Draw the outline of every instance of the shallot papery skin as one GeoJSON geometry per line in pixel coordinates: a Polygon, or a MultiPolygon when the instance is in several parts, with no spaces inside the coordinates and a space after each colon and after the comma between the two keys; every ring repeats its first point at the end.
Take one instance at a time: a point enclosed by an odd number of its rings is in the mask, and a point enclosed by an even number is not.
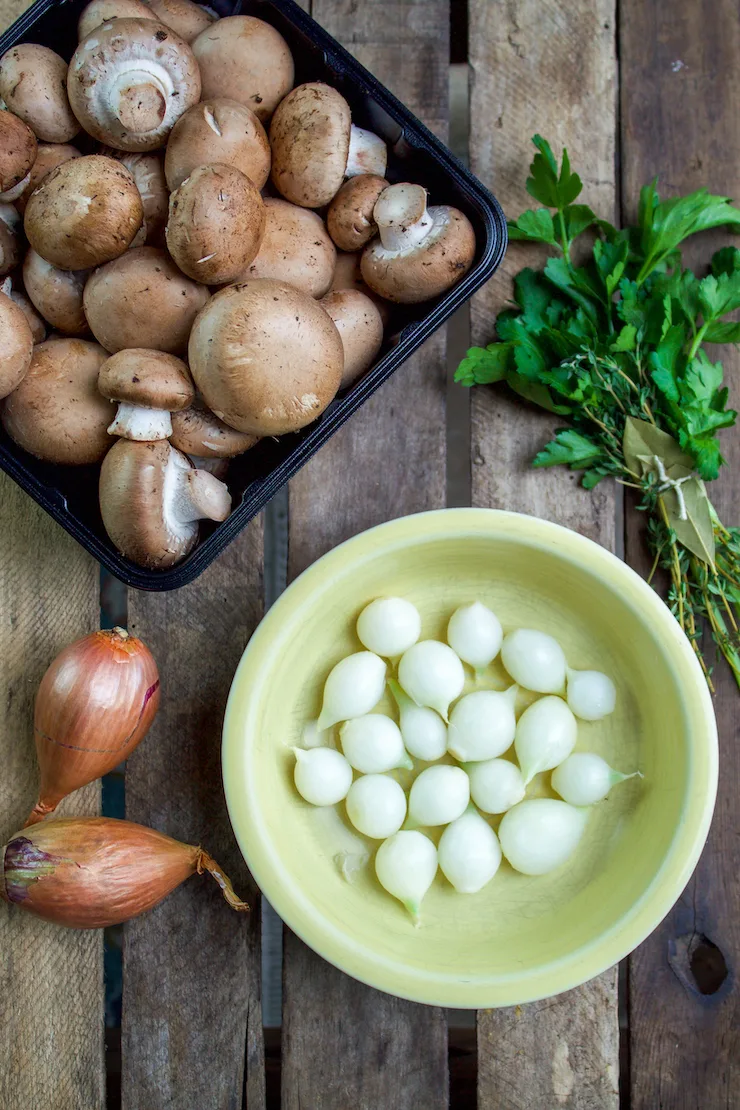
{"type": "Polygon", "coordinates": [[[95,632],[65,647],[53,661],[42,678],[35,702],[34,732],[41,777],[38,800],[25,824],[34,824],[53,811],[65,796],[109,772],[130,755],[149,729],[158,709],[160,694],[160,682],[156,662],[145,644],[121,628],[95,632]]]}
{"type": "Polygon", "coordinates": [[[75,928],[98,928],[122,923],[154,907],[189,876],[207,871],[214,877],[231,908],[245,911],[249,907],[235,895],[231,882],[208,853],[198,846],[183,843],[150,828],[122,820],[100,817],[50,819],[15,834],[1,850],[0,898],[52,923],[75,928]]]}

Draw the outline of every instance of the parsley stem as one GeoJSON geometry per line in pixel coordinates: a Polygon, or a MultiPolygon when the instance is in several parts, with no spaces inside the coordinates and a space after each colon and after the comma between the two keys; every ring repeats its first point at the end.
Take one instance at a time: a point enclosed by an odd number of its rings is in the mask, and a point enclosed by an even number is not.
{"type": "Polygon", "coordinates": [[[571,267],[571,261],[569,247],[569,243],[566,231],[564,216],[562,209],[558,209],[558,220],[562,245],[563,255],[569,267],[571,267]]]}
{"type": "Polygon", "coordinates": [[[688,358],[691,360],[695,357],[696,353],[702,342],[705,334],[709,325],[709,322],[705,322],[699,329],[695,337],[689,350],[688,358]]]}

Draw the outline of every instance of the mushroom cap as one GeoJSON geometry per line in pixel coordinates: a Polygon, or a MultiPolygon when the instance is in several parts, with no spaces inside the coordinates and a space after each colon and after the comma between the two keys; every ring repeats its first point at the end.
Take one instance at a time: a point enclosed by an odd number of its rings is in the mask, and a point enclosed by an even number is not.
{"type": "Polygon", "coordinates": [[[20,259],[20,236],[21,222],[20,217],[12,204],[0,203],[0,277],[7,275],[18,263],[20,259]]]}
{"type": "Polygon", "coordinates": [[[19,386],[31,363],[33,348],[33,338],[30,326],[21,308],[6,293],[0,293],[0,398],[6,397],[19,386]]]}
{"type": "Polygon", "coordinates": [[[25,293],[11,288],[8,294],[12,300],[22,311],[30,328],[34,345],[44,341],[47,335],[47,326],[46,322],[37,311],[25,293]]]}
{"type": "Polygon", "coordinates": [[[105,22],[118,18],[156,18],[142,0],[91,0],[83,10],[78,21],[78,41],[82,41],[94,30],[105,22]]]}
{"type": "Polygon", "coordinates": [[[187,555],[197,542],[199,529],[197,521],[182,523],[165,511],[165,501],[173,470],[193,469],[191,463],[165,440],[142,442],[119,438],[110,449],[101,466],[99,486],[100,508],[106,532],[117,549],[125,556],[140,565],[154,569],[169,567],[187,555]]]}
{"type": "Polygon", "coordinates": [[[156,19],[179,34],[189,45],[201,33],[213,23],[217,17],[213,14],[191,0],[147,0],[147,4],[156,19]]]}
{"type": "Polygon", "coordinates": [[[152,247],[134,248],[118,259],[95,271],[89,278],[84,291],[83,304],[88,323],[97,340],[112,354],[126,348],[143,347],[181,354],[187,350],[188,337],[195,317],[209,299],[208,289],[186,277],[163,251],[152,247]]]}
{"type": "Polygon", "coordinates": [[[256,257],[242,274],[243,279],[272,279],[285,282],[315,298],[323,296],[330,287],[335,267],[336,251],[322,219],[317,213],[277,198],[267,198],[264,202],[266,220],[264,237],[256,257]]]}
{"type": "Polygon", "coordinates": [[[387,326],[391,313],[390,305],[382,298],[377,296],[363,280],[361,272],[361,252],[351,252],[337,251],[337,259],[330,291],[349,289],[357,289],[371,299],[380,313],[384,326],[387,326]]]}
{"type": "Polygon", "coordinates": [[[342,341],[332,319],[314,299],[285,283],[266,280],[250,280],[221,290],[197,316],[189,341],[189,359],[192,375],[208,407],[231,427],[257,436],[278,435],[299,429],[317,419],[336,394],[343,371],[342,341]]]}
{"type": "Polygon", "coordinates": [[[247,176],[233,166],[216,164],[197,167],[175,192],[171,194],[166,235],[167,246],[171,256],[182,271],[190,277],[205,284],[216,285],[235,280],[242,273],[258,252],[265,228],[265,207],[259,192],[247,176]]]}
{"type": "Polygon", "coordinates": [[[321,82],[312,82],[298,86],[281,101],[272,119],[269,136],[272,153],[272,181],[280,194],[293,203],[308,208],[319,208],[330,203],[344,181],[350,139],[351,117],[349,106],[343,96],[334,88],[321,82]]]}
{"type": "Polygon", "coordinates": [[[199,165],[219,163],[233,166],[249,177],[257,189],[262,189],[269,177],[271,161],[270,146],[262,124],[252,110],[236,100],[214,97],[192,107],[177,122],[169,138],[165,158],[165,171],[168,187],[174,191],[199,165]]]}
{"type": "Polygon", "coordinates": [[[220,19],[202,32],[191,44],[201,70],[203,98],[224,97],[239,101],[252,109],[263,124],[269,119],[277,106],[293,86],[294,76],[293,58],[287,43],[277,30],[268,23],[251,16],[236,15],[220,19]]]}
{"type": "Polygon", "coordinates": [[[377,226],[373,217],[373,210],[379,196],[389,184],[384,178],[374,174],[362,174],[351,178],[341,187],[329,206],[327,214],[327,228],[332,239],[338,248],[344,251],[358,251],[377,234],[377,226]]]}
{"type": "Polygon", "coordinates": [[[92,155],[69,160],[58,166],[45,176],[28,201],[24,219],[25,232],[31,246],[45,259],[61,269],[70,270],[88,269],[116,258],[127,250],[143,223],[143,206],[135,181],[129,170],[113,159],[97,155],[92,155]]]}
{"type": "Polygon", "coordinates": [[[67,88],[73,111],[86,131],[95,138],[117,149],[129,151],[153,150],[165,145],[168,136],[177,119],[200,98],[201,86],[198,65],[188,44],[171,29],[152,19],[126,19],[110,20],[94,30],[77,48],[69,66],[67,88]]]}
{"type": "Polygon", "coordinates": [[[156,350],[141,348],[129,348],[107,358],[99,370],[98,387],[102,395],[111,400],[174,412],[188,407],[194,401],[195,391],[191,376],[185,363],[173,355],[156,350]]]}
{"type": "Polygon", "coordinates": [[[58,166],[72,159],[81,157],[81,153],[74,146],[66,144],[49,143],[51,144],[39,144],[35,161],[28,176],[28,180],[22,192],[16,202],[16,207],[19,213],[23,215],[31,195],[49,172],[58,166]]]}
{"type": "MultiPolygon", "coordinates": [[[[167,221],[169,205],[169,191],[165,177],[163,156],[160,152],[120,152],[109,148],[108,156],[115,158],[129,170],[134,178],[141,198],[144,214],[144,223],[143,227],[146,243],[150,245],[164,246],[164,231],[167,221]]],[[[145,244],[136,242],[136,246],[145,244]]]]}
{"type": "Polygon", "coordinates": [[[40,314],[57,330],[71,336],[84,336],[89,330],[83,308],[83,291],[89,274],[89,270],[69,271],[60,269],[45,260],[30,247],[23,262],[23,277],[25,289],[31,301],[40,314]]]}
{"type": "Polygon", "coordinates": [[[62,464],[86,464],[100,461],[112,442],[106,430],[114,415],[113,405],[101,396],[97,388],[98,371],[107,354],[97,344],[79,339],[48,339],[34,348],[30,367],[20,384],[5,402],[2,413],[3,426],[12,439],[26,451],[46,461],[62,464]]]}
{"type": "Polygon", "coordinates": [[[29,174],[37,155],[37,143],[35,135],[23,120],[9,111],[0,110],[0,193],[5,193],[17,185],[29,174]]]}
{"type": "Polygon", "coordinates": [[[376,293],[390,301],[406,304],[422,302],[440,295],[461,279],[470,268],[474,259],[476,244],[474,231],[467,217],[458,209],[445,206],[432,206],[427,210],[434,223],[425,239],[417,246],[398,252],[386,250],[378,238],[370,243],[363,252],[361,260],[361,274],[368,286],[376,293]]]}
{"type": "Polygon", "coordinates": [[[259,437],[238,431],[217,418],[199,399],[191,407],[172,413],[172,433],[169,441],[179,450],[190,456],[195,456],[201,459],[228,459],[241,454],[252,447],[259,441],[259,437]]]}
{"type": "Polygon", "coordinates": [[[361,291],[353,289],[331,291],[319,302],[333,320],[342,340],[344,352],[344,368],[340,388],[344,389],[353,384],[373,363],[381,347],[383,339],[383,322],[381,314],[373,300],[361,291]]]}
{"type": "Polygon", "coordinates": [[[50,143],[68,143],[80,130],[80,124],[71,109],[66,90],[67,64],[62,57],[47,47],[31,43],[21,43],[11,48],[0,60],[0,96],[10,110],[27,123],[39,141],[50,143]]]}

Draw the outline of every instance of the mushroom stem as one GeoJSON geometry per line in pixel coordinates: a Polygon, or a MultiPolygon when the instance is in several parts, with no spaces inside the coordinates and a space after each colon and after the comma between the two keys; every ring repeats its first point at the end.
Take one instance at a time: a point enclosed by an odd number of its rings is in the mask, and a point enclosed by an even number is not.
{"type": "Polygon", "coordinates": [[[173,533],[178,534],[183,527],[204,518],[222,522],[229,514],[231,507],[231,499],[227,486],[206,471],[194,469],[185,456],[174,448],[170,448],[164,479],[164,518],[173,533]]]}
{"type": "Polygon", "coordinates": [[[373,217],[377,225],[382,245],[386,249],[393,252],[401,252],[415,247],[422,243],[434,225],[434,221],[427,210],[426,203],[427,195],[424,187],[414,184],[403,183],[390,186],[383,191],[374,206],[373,217]]]}
{"type": "Polygon", "coordinates": [[[137,441],[151,441],[168,439],[172,432],[171,418],[169,411],[146,406],[137,405],[129,402],[119,402],[116,417],[107,430],[109,434],[137,441]]]}
{"type": "Polygon", "coordinates": [[[216,521],[224,521],[228,516],[231,509],[231,498],[227,486],[207,470],[193,469],[185,474],[185,482],[188,499],[191,505],[193,515],[188,519],[208,519],[216,521]]]}
{"type": "Polygon", "coordinates": [[[146,134],[157,129],[166,115],[168,102],[174,90],[173,82],[168,72],[163,66],[145,59],[121,63],[117,75],[110,88],[110,107],[127,131],[139,134],[146,134]]]}
{"type": "Polygon", "coordinates": [[[387,149],[384,140],[377,135],[370,131],[351,125],[349,149],[345,173],[345,177],[352,177],[363,174],[375,174],[384,178],[387,165],[387,149]]]}
{"type": "Polygon", "coordinates": [[[10,204],[18,200],[30,182],[31,172],[29,172],[23,179],[10,189],[3,193],[0,193],[0,202],[10,204]]]}

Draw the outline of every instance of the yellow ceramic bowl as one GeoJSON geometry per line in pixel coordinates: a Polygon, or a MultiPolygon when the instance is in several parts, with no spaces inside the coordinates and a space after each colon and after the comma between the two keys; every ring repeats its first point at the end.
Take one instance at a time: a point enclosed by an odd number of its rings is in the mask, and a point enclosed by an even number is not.
{"type": "MultiPolygon", "coordinates": [[[[606,550],[573,532],[535,518],[490,510],[458,509],[411,516],[373,529],[334,549],[298,578],[273,606],[251,640],[234,678],[224,729],[223,770],[229,810],[238,842],[257,883],[287,925],[323,957],[375,988],[418,1001],[454,1007],[493,1007],[527,1002],[575,987],[624,957],[654,929],[681,893],[695,866],[710,826],[717,781],[717,739],[711,700],[691,646],[664,604],[639,576],[606,550]],[[404,908],[378,886],[372,862],[377,843],[358,836],[347,822],[343,805],[320,809],[303,802],[294,788],[292,745],[299,744],[304,724],[318,715],[324,677],[341,657],[361,648],[354,631],[357,615],[372,598],[397,594],[413,600],[423,616],[423,637],[444,638],[447,619],[457,606],[479,599],[494,609],[507,631],[515,626],[537,627],[558,637],[572,667],[601,669],[615,678],[619,705],[611,718],[579,726],[578,750],[596,750],[621,771],[641,770],[645,777],[616,786],[607,800],[592,808],[585,835],[572,861],[550,875],[528,878],[503,864],[495,878],[477,895],[458,895],[439,872],[422,906],[422,924],[415,929],[404,908]]],[[[548,794],[549,774],[536,781],[534,793],[548,794]]],[[[503,686],[504,675],[493,667],[490,684],[503,686]]]]}

